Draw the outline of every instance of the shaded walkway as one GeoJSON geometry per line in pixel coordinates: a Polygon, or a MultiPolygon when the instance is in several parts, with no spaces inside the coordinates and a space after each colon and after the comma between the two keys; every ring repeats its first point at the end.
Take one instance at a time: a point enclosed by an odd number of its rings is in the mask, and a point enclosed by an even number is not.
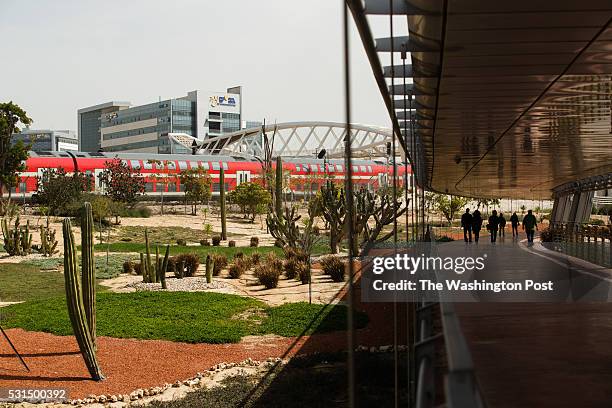
{"type": "MultiPolygon", "coordinates": [[[[475,373],[488,407],[611,407],[612,392],[612,304],[604,301],[597,302],[562,303],[558,302],[470,303],[456,303],[455,308],[474,361],[475,373]]],[[[552,253],[538,253],[507,241],[493,246],[481,243],[479,249],[497,255],[488,259],[497,266],[487,272],[501,276],[525,276],[534,279],[547,278],[566,284],[568,299],[583,299],[589,290],[593,290],[601,300],[609,288],[609,276],[598,268],[568,268],[563,258],[554,257],[552,253]]],[[[439,246],[439,255],[452,256],[473,252],[473,248],[457,242],[439,246]]]]}

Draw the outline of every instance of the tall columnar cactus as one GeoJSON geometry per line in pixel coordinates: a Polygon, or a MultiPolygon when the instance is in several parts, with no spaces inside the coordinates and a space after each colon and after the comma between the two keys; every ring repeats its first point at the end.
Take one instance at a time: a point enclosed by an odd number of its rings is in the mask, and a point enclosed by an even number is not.
{"type": "Polygon", "coordinates": [[[30,232],[30,228],[29,219],[26,223],[25,229],[21,231],[20,232],[21,253],[22,255],[26,255],[31,253],[32,245],[32,235],[30,232]]]}
{"type": "Polygon", "coordinates": [[[82,212],[81,225],[82,275],[83,303],[85,308],[85,312],[94,347],[96,347],[96,295],[95,291],[96,283],[94,253],[94,224],[91,203],[85,202],[82,212]]]}
{"type": "Polygon", "coordinates": [[[225,176],[223,167],[221,167],[220,172],[220,179],[219,183],[220,189],[220,199],[221,221],[221,240],[227,240],[226,217],[225,189],[225,176]]]}
{"type": "Polygon", "coordinates": [[[275,210],[278,217],[281,221],[283,216],[282,199],[283,188],[282,183],[283,176],[282,167],[282,160],[280,156],[278,156],[276,162],[275,185],[275,210]]]}
{"type": "Polygon", "coordinates": [[[206,260],[206,279],[207,283],[212,283],[212,279],[214,266],[214,261],[210,255],[207,255],[206,260]]]}
{"type": "Polygon", "coordinates": [[[167,245],[166,248],[165,254],[162,262],[161,263],[161,267],[157,272],[157,274],[161,283],[162,289],[167,289],[166,282],[166,273],[168,265],[169,253],[169,245],[167,245]]]}
{"type": "Polygon", "coordinates": [[[145,229],[145,245],[146,249],[145,260],[145,266],[144,270],[146,271],[147,277],[147,282],[155,282],[155,278],[153,272],[151,257],[150,245],[149,244],[148,231],[149,230],[145,229]]]}
{"type": "Polygon", "coordinates": [[[81,224],[82,235],[90,234],[82,240],[83,260],[82,278],[78,273],[78,262],[75,242],[69,218],[64,219],[63,224],[64,256],[64,272],[67,304],[69,315],[74,333],[86,365],[91,376],[94,380],[99,381],[104,379],[102,372],[96,357],[95,332],[90,329],[89,322],[91,315],[95,323],[95,281],[87,274],[91,271],[85,268],[86,262],[93,267],[93,230],[88,220],[92,221],[91,208],[86,202],[84,214],[81,224]],[[89,304],[89,317],[84,300],[83,293],[94,295],[89,298],[94,302],[89,304]]]}

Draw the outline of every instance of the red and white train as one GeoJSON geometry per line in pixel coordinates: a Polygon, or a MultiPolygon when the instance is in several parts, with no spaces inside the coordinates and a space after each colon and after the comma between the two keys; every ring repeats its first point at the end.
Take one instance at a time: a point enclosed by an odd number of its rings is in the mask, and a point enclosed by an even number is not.
{"type": "MultiPolygon", "coordinates": [[[[154,196],[161,195],[163,190],[164,196],[178,196],[183,195],[178,174],[186,169],[202,168],[211,174],[213,194],[219,191],[219,172],[222,167],[225,172],[226,191],[232,191],[239,183],[255,181],[261,178],[261,163],[240,157],[215,155],[213,156],[166,154],[122,153],[90,153],[66,152],[31,152],[26,162],[26,170],[20,174],[21,181],[12,192],[14,196],[29,198],[37,191],[37,179],[46,168],[62,168],[68,173],[78,171],[93,175],[96,182],[96,191],[102,192],[104,187],[99,181],[98,175],[104,170],[106,162],[117,158],[123,161],[131,168],[139,171],[145,178],[145,190],[147,195],[154,196]]],[[[316,192],[325,181],[326,173],[336,180],[344,180],[345,165],[343,160],[330,160],[299,158],[293,158],[283,161],[283,168],[290,173],[292,193],[299,195],[316,192]]],[[[383,161],[371,160],[353,160],[353,182],[374,189],[387,184],[392,175],[393,167],[383,161]]],[[[406,166],[398,164],[398,186],[403,186],[406,166]]]]}

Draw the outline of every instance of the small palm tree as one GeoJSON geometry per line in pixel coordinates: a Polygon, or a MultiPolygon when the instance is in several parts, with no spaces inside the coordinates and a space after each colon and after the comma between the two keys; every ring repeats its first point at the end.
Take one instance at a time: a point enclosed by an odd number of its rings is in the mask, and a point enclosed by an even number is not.
{"type": "Polygon", "coordinates": [[[213,229],[211,224],[207,223],[203,225],[203,231],[207,239],[211,237],[213,233],[213,229]]]}

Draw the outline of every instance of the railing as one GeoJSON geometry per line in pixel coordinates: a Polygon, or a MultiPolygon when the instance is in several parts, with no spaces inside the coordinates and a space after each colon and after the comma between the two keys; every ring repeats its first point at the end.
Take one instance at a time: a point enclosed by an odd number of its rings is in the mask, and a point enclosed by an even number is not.
{"type": "MultiPolygon", "coordinates": [[[[434,302],[416,299],[413,330],[415,339],[411,362],[410,376],[415,379],[414,404],[415,408],[433,408],[443,404],[449,408],[482,408],[486,406],[479,390],[475,376],[472,358],[452,303],[434,302]]],[[[434,242],[431,248],[435,248],[434,242]]]]}
{"type": "Polygon", "coordinates": [[[574,223],[553,223],[543,237],[544,245],[549,246],[554,250],[573,257],[577,257],[596,264],[607,267],[612,267],[612,226],[594,225],[574,223]],[[547,244],[548,241],[553,244],[547,244]]]}

